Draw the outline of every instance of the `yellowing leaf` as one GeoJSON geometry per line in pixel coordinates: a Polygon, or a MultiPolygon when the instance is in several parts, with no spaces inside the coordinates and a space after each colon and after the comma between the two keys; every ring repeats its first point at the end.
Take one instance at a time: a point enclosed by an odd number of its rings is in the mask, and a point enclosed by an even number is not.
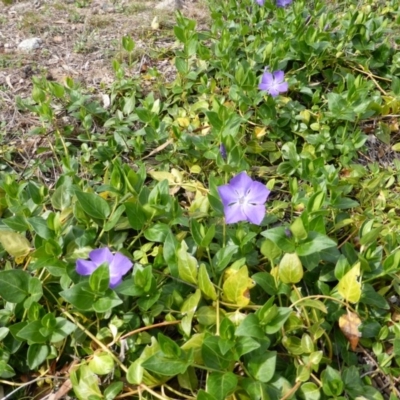
{"type": "Polygon", "coordinates": [[[179,117],[178,119],[177,117],[177,121],[180,127],[187,128],[190,124],[190,122],[189,118],[185,117],[179,117]]]}
{"type": "Polygon", "coordinates": [[[225,301],[235,304],[239,306],[245,306],[249,304],[250,300],[250,296],[249,289],[255,285],[249,277],[247,266],[244,266],[237,271],[230,270],[228,276],[223,285],[223,297],[225,301]]]}
{"type": "Polygon", "coordinates": [[[16,232],[5,230],[0,230],[0,242],[3,247],[7,253],[12,256],[20,258],[25,256],[29,254],[31,247],[30,242],[21,234],[16,232]]]}
{"type": "Polygon", "coordinates": [[[266,128],[264,127],[255,127],[254,132],[255,137],[258,139],[262,137],[266,134],[266,128]]]}
{"type": "Polygon", "coordinates": [[[361,337],[361,332],[359,332],[358,328],[361,324],[361,321],[357,314],[347,310],[347,314],[342,315],[339,319],[339,326],[341,330],[346,337],[349,341],[352,350],[355,351],[360,337],[361,337]]]}
{"type": "Polygon", "coordinates": [[[361,282],[357,281],[360,275],[360,263],[357,263],[354,267],[345,274],[339,282],[338,287],[338,291],[341,296],[347,301],[353,303],[357,303],[361,296],[361,282]]]}

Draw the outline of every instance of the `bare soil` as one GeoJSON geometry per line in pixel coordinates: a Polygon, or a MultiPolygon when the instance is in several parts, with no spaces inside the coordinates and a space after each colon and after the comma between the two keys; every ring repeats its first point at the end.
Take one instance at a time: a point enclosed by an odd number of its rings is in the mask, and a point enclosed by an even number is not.
{"type": "MultiPolygon", "coordinates": [[[[37,122],[32,116],[19,113],[16,104],[17,95],[23,98],[31,96],[32,84],[32,77],[37,76],[63,83],[68,76],[78,82],[87,89],[95,93],[108,87],[115,80],[111,62],[115,58],[121,61],[128,56],[122,49],[121,38],[130,34],[136,44],[133,56],[135,62],[129,74],[143,74],[143,63],[149,64],[166,75],[173,73],[174,69],[171,50],[177,45],[173,33],[175,10],[159,10],[154,7],[162,0],[33,0],[6,5],[4,0],[0,4],[0,143],[7,135],[9,144],[10,134],[20,136],[29,131],[37,122]],[[28,53],[21,52],[17,46],[22,40],[37,37],[43,40],[40,48],[28,53]]],[[[207,9],[202,0],[186,0],[181,11],[185,16],[197,20],[199,27],[207,23],[207,9]]]]}

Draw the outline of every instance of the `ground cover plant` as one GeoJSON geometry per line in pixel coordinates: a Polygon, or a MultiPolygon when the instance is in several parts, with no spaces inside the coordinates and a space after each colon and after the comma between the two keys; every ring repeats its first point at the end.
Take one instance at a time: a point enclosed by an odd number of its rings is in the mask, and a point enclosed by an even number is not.
{"type": "Polygon", "coordinates": [[[135,42],[129,35],[121,38],[122,57],[111,62],[116,77],[100,98],[70,77],[62,83],[35,76],[31,96],[17,101],[18,111],[37,117],[40,122],[28,135],[39,139],[36,154],[21,166],[17,152],[3,144],[0,175],[0,382],[4,398],[149,399],[197,399],[204,400],[243,399],[398,399],[400,395],[400,302],[399,195],[400,162],[397,157],[400,83],[399,29],[400,9],[397,1],[306,2],[302,0],[209,0],[210,27],[198,30],[195,21],[178,12],[173,30],[177,44],[166,56],[177,70],[173,82],[163,82],[161,72],[153,66],[140,74],[129,73],[140,61],[135,55],[135,42]]]}

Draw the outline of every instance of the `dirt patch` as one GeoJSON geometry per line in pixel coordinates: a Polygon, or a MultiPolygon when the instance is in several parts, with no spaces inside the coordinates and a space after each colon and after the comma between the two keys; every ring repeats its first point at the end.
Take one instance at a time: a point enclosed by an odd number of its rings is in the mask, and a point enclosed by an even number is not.
{"type": "MultiPolygon", "coordinates": [[[[158,69],[165,76],[174,68],[170,50],[176,46],[173,30],[175,19],[174,10],[159,10],[155,7],[161,0],[144,1],[140,0],[31,0],[7,5],[0,2],[0,141],[5,135],[26,133],[35,123],[30,117],[19,113],[16,108],[16,96],[27,97],[31,94],[33,76],[38,76],[63,83],[68,76],[80,83],[87,89],[94,92],[109,86],[113,81],[112,58],[123,62],[127,55],[122,49],[121,38],[126,35],[131,36],[136,43],[132,67],[128,74],[140,74],[144,62],[158,69]],[[39,48],[30,52],[23,52],[18,49],[19,42],[32,37],[40,38],[42,42],[39,48]]],[[[181,11],[184,15],[197,20],[200,27],[207,23],[206,5],[201,0],[193,1],[185,0],[181,11]]]]}

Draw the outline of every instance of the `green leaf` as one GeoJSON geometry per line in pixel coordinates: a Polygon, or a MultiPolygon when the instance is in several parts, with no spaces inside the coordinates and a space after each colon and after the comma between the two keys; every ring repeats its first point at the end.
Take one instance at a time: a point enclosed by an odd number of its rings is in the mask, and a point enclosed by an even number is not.
{"type": "Polygon", "coordinates": [[[29,323],[24,327],[17,333],[17,338],[21,339],[26,340],[30,343],[44,343],[46,342],[48,338],[41,333],[42,325],[40,321],[34,321],[29,323]]]}
{"type": "Polygon", "coordinates": [[[102,395],[98,383],[98,377],[91,370],[87,365],[83,364],[76,370],[70,371],[70,377],[74,392],[78,400],[88,400],[92,396],[97,396],[101,398],[102,395]]]}
{"type": "Polygon", "coordinates": [[[303,240],[307,238],[307,232],[305,229],[302,218],[301,217],[297,217],[291,225],[290,228],[290,230],[295,237],[296,238],[299,240],[303,240]]]}
{"type": "Polygon", "coordinates": [[[295,250],[298,256],[305,256],[320,252],[325,249],[338,246],[335,241],[326,236],[316,232],[309,232],[307,239],[305,243],[301,243],[295,250]]]}
{"type": "Polygon", "coordinates": [[[179,359],[182,355],[182,349],[179,347],[177,343],[167,336],[163,335],[162,333],[158,333],[157,337],[159,345],[162,351],[166,357],[171,358],[175,358],[179,359]]]}
{"type": "Polygon", "coordinates": [[[303,267],[300,259],[296,253],[286,253],[281,260],[279,266],[279,277],[282,282],[288,284],[295,284],[301,281],[303,274],[303,267]]]}
{"type": "Polygon", "coordinates": [[[110,353],[105,352],[103,351],[104,352],[95,353],[89,362],[89,367],[91,371],[98,375],[105,375],[111,373],[114,369],[114,362],[113,358],[110,353]]]}
{"type": "Polygon", "coordinates": [[[109,385],[104,391],[104,394],[105,400],[113,400],[123,389],[124,384],[120,381],[116,382],[114,382],[109,385]]]}
{"type": "Polygon", "coordinates": [[[322,386],[323,392],[328,396],[339,396],[343,392],[344,386],[343,381],[339,372],[328,365],[325,370],[323,370],[321,374],[322,386]]]}
{"type": "Polygon", "coordinates": [[[31,243],[27,240],[25,236],[19,233],[7,230],[0,230],[0,243],[6,252],[13,257],[23,257],[27,255],[31,250],[31,243]]]}
{"type": "Polygon", "coordinates": [[[144,235],[147,240],[151,242],[164,242],[166,238],[170,231],[170,229],[168,225],[163,223],[156,223],[151,227],[145,230],[144,235]]]}
{"type": "Polygon", "coordinates": [[[214,266],[216,271],[219,272],[223,271],[228,265],[230,263],[233,256],[238,250],[240,248],[236,245],[227,245],[227,246],[220,248],[216,254],[213,259],[214,266]]]}
{"type": "Polygon", "coordinates": [[[72,184],[71,180],[65,180],[64,183],[57,187],[53,194],[51,198],[51,203],[54,208],[54,209],[63,211],[65,209],[71,205],[71,184],[72,184]]]}
{"type": "Polygon", "coordinates": [[[204,363],[207,367],[212,368],[218,370],[225,370],[230,366],[233,361],[233,353],[229,352],[223,355],[221,352],[219,345],[220,338],[215,336],[209,336],[204,339],[201,349],[201,353],[204,363]]]}
{"type": "Polygon", "coordinates": [[[278,288],[277,290],[275,279],[270,273],[266,272],[258,272],[251,277],[256,283],[258,285],[268,294],[272,296],[278,293],[278,288]]]}
{"type": "Polygon", "coordinates": [[[102,220],[106,220],[110,213],[110,208],[106,200],[94,193],[89,193],[78,191],[76,191],[75,194],[80,205],[85,213],[94,218],[102,220]]]}
{"type": "Polygon", "coordinates": [[[27,354],[27,359],[28,365],[31,370],[33,370],[40,366],[45,360],[49,354],[50,350],[48,345],[35,344],[31,344],[29,347],[27,354]]]}
{"type": "Polygon", "coordinates": [[[261,245],[260,252],[266,257],[270,260],[273,260],[281,255],[282,251],[281,250],[273,241],[269,239],[265,239],[262,243],[261,245]]]}
{"type": "Polygon", "coordinates": [[[0,271],[0,296],[5,300],[12,303],[22,303],[29,294],[29,284],[31,277],[29,273],[25,271],[21,270],[7,270],[5,271],[0,271]]]}
{"type": "Polygon", "coordinates": [[[320,390],[316,384],[312,382],[307,382],[303,384],[302,384],[299,390],[299,394],[302,399],[307,400],[319,400],[321,396],[320,390]]]}
{"type": "Polygon", "coordinates": [[[50,338],[50,342],[52,343],[56,343],[61,341],[61,340],[65,338],[73,332],[74,332],[77,327],[76,325],[62,317],[57,317],[56,320],[56,326],[55,326],[50,338]]]}
{"type": "Polygon", "coordinates": [[[134,229],[139,231],[143,229],[147,220],[146,214],[143,207],[137,202],[134,203],[130,202],[126,202],[124,203],[125,209],[126,215],[127,215],[130,226],[134,229]]]}
{"type": "Polygon", "coordinates": [[[181,322],[181,327],[186,336],[190,336],[192,328],[192,323],[193,317],[201,298],[201,293],[198,288],[195,293],[189,296],[187,300],[183,304],[181,308],[181,312],[184,316],[181,322]]]}
{"type": "Polygon", "coordinates": [[[0,377],[4,379],[7,379],[13,377],[15,374],[15,372],[13,368],[9,365],[7,363],[5,360],[0,360],[0,377]]]}
{"type": "Polygon", "coordinates": [[[162,375],[167,376],[173,376],[184,373],[190,364],[187,360],[181,359],[172,359],[164,356],[164,354],[160,351],[155,354],[146,360],[142,363],[142,367],[149,371],[162,375]]]}
{"type": "Polygon", "coordinates": [[[279,331],[289,317],[293,310],[291,308],[287,307],[277,307],[276,313],[273,318],[269,321],[265,327],[265,332],[268,334],[273,334],[279,331]]]}
{"type": "Polygon", "coordinates": [[[110,276],[109,271],[109,266],[106,264],[102,264],[90,275],[89,280],[89,285],[93,292],[99,293],[103,293],[108,289],[109,285],[110,276]]]}
{"type": "Polygon", "coordinates": [[[217,298],[217,294],[215,288],[210,279],[205,264],[200,264],[198,275],[198,284],[199,288],[206,297],[212,300],[216,300],[217,298]]]}
{"type": "Polygon", "coordinates": [[[276,351],[267,351],[262,354],[256,355],[251,357],[248,363],[247,367],[249,372],[253,378],[265,383],[270,381],[275,373],[276,363],[276,358],[277,354],[276,351]]]}
{"type": "Polygon", "coordinates": [[[41,217],[36,216],[38,217],[32,217],[27,219],[29,223],[32,227],[34,232],[39,236],[44,239],[49,239],[53,237],[54,232],[52,232],[49,228],[47,224],[47,221],[41,217]]]}
{"type": "Polygon", "coordinates": [[[91,290],[88,282],[82,282],[75,285],[71,288],[60,292],[60,296],[61,296],[68,302],[78,309],[85,311],[93,310],[93,303],[95,302],[96,296],[91,290]]]}
{"type": "Polygon", "coordinates": [[[99,313],[103,313],[107,312],[113,308],[123,303],[123,302],[113,290],[110,289],[106,291],[105,296],[98,298],[93,304],[93,310],[99,313]]]}
{"type": "Polygon", "coordinates": [[[360,300],[361,294],[361,282],[358,280],[360,276],[360,262],[359,262],[349,270],[340,280],[338,286],[338,292],[347,302],[356,303],[360,300]]]}
{"type": "Polygon", "coordinates": [[[238,357],[240,357],[257,349],[261,346],[259,342],[255,340],[250,337],[243,336],[238,338],[236,342],[235,350],[238,355],[238,357]]]}
{"type": "Polygon", "coordinates": [[[234,393],[235,390],[238,383],[238,377],[234,373],[230,372],[223,373],[221,372],[213,372],[208,376],[207,383],[207,392],[212,395],[215,399],[220,400],[224,400],[234,393]]]}
{"type": "Polygon", "coordinates": [[[246,316],[246,317],[237,328],[235,334],[237,336],[245,336],[259,338],[264,338],[265,334],[260,325],[260,321],[259,320],[255,314],[250,314],[246,316]]]}
{"type": "Polygon", "coordinates": [[[189,283],[197,284],[198,264],[196,258],[191,255],[187,252],[188,247],[183,240],[179,249],[177,252],[177,261],[179,274],[180,278],[189,283]]]}

